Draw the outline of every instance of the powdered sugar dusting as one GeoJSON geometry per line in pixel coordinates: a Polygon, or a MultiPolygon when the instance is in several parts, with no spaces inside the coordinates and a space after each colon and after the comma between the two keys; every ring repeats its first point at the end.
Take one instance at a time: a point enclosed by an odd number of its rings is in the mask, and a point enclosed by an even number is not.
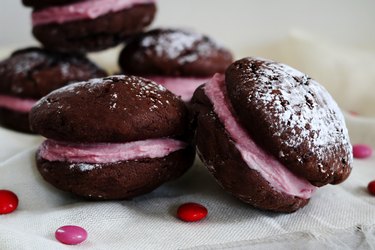
{"type": "MultiPolygon", "coordinates": [[[[12,72],[12,74],[21,76],[25,78],[29,76],[34,69],[39,67],[42,62],[40,61],[45,60],[41,56],[39,51],[34,51],[30,50],[26,52],[13,53],[10,58],[0,61],[0,75],[10,74],[6,72],[12,72]]],[[[23,93],[25,90],[25,85],[22,81],[17,82],[13,82],[10,86],[10,92],[16,95],[23,93]]]]}
{"type": "MultiPolygon", "coordinates": [[[[102,83],[102,79],[93,79],[87,82],[78,82],[71,84],[65,86],[55,90],[51,92],[46,96],[42,98],[38,101],[35,103],[34,108],[38,108],[44,104],[47,104],[47,107],[50,103],[50,99],[48,98],[52,95],[61,94],[65,92],[70,92],[78,95],[80,92],[79,88],[83,85],[88,83],[89,84],[94,84],[94,85],[102,83]]],[[[60,109],[63,108],[61,105],[60,109]]]]}
{"type": "Polygon", "coordinates": [[[160,34],[145,36],[142,41],[141,45],[144,49],[153,48],[156,53],[157,57],[165,57],[171,60],[177,60],[181,64],[185,64],[190,63],[195,61],[201,57],[209,57],[214,49],[221,48],[216,43],[201,34],[193,33],[189,33],[184,31],[174,30],[169,30],[160,34]]]}
{"type": "MultiPolygon", "coordinates": [[[[331,157],[331,153],[336,152],[340,152],[340,148],[345,144],[346,152],[351,152],[351,147],[348,134],[343,116],[338,106],[325,88],[304,74],[284,64],[280,64],[259,58],[248,58],[249,62],[244,70],[247,73],[242,76],[248,78],[244,81],[258,82],[252,95],[248,96],[249,101],[255,102],[258,109],[262,109],[267,114],[273,114],[271,128],[277,132],[273,136],[282,138],[281,144],[291,149],[306,145],[311,149],[312,153],[318,156],[319,160],[324,160],[326,156],[331,157]],[[258,67],[254,67],[256,63],[258,67]]],[[[279,156],[283,157],[286,152],[279,152],[279,156]]],[[[352,160],[352,156],[349,154],[349,164],[352,160]]]]}
{"type": "Polygon", "coordinates": [[[34,68],[36,66],[29,61],[37,60],[40,56],[39,53],[35,52],[30,52],[28,53],[23,55],[24,59],[16,64],[14,68],[14,73],[17,74],[21,74],[25,72],[28,72],[34,68]]]}
{"type": "Polygon", "coordinates": [[[133,84],[136,84],[130,89],[135,92],[135,96],[136,96],[138,100],[142,100],[147,99],[149,102],[149,111],[154,111],[159,109],[161,110],[167,106],[169,105],[169,104],[168,100],[164,100],[162,94],[167,91],[167,89],[161,85],[158,84],[148,79],[143,78],[134,76],[131,76],[133,84]]]}
{"type": "Polygon", "coordinates": [[[117,93],[113,93],[112,95],[111,93],[110,108],[111,109],[116,109],[117,107],[117,103],[118,95],[117,93]]]}
{"type": "Polygon", "coordinates": [[[75,169],[81,171],[79,172],[84,172],[91,171],[95,169],[101,169],[101,168],[100,164],[95,164],[79,163],[73,163],[69,165],[70,170],[71,169],[75,169]]]}
{"type": "MultiPolygon", "coordinates": [[[[108,107],[111,112],[119,108],[118,100],[123,99],[125,95],[129,95],[130,91],[137,100],[148,100],[149,104],[149,110],[153,111],[157,109],[162,109],[170,104],[168,100],[164,100],[163,93],[167,91],[166,88],[150,80],[135,76],[116,75],[104,78],[97,78],[84,82],[79,82],[68,85],[52,92],[47,96],[38,101],[35,105],[35,108],[45,103],[49,104],[51,95],[59,95],[65,93],[70,93],[78,96],[83,91],[87,91],[93,94],[97,94],[101,92],[104,85],[106,85],[110,89],[108,107]],[[115,84],[123,84],[128,85],[128,92],[121,91],[119,92],[114,92],[115,84]]],[[[127,107],[121,107],[121,109],[126,111],[127,107]]]]}

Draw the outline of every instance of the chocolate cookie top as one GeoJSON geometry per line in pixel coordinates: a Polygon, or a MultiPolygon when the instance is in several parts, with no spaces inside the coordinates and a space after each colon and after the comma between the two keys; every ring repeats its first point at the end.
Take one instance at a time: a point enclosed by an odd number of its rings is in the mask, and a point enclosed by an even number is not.
{"type": "Polygon", "coordinates": [[[203,35],[175,29],[156,29],[151,31],[141,34],[130,40],[120,55],[119,63],[123,71],[130,74],[139,75],[151,75],[204,77],[211,76],[215,73],[220,72],[224,72],[233,59],[231,53],[226,49],[220,46],[208,37],[203,35]]]}
{"type": "Polygon", "coordinates": [[[66,54],[50,51],[38,48],[28,48],[14,52],[8,59],[6,59],[0,62],[0,93],[8,95],[17,96],[23,98],[30,98],[39,99],[53,90],[73,82],[87,80],[93,78],[107,76],[106,72],[97,66],[82,55],[66,54]]]}
{"type": "Polygon", "coordinates": [[[286,65],[258,58],[245,58],[232,64],[226,72],[226,82],[229,97],[240,121],[254,139],[262,146],[269,151],[295,173],[307,179],[313,184],[318,186],[330,183],[334,184],[339,183],[347,178],[352,168],[352,151],[347,130],[343,116],[338,106],[326,90],[319,84],[306,75],[286,65]]]}
{"type": "Polygon", "coordinates": [[[40,100],[30,112],[30,121],[32,130],[48,138],[60,141],[87,143],[94,142],[124,142],[167,137],[179,138],[185,136],[187,130],[188,112],[182,101],[163,87],[149,80],[132,76],[113,76],[100,79],[93,79],[87,82],[76,83],[57,90],[40,100]]]}
{"type": "Polygon", "coordinates": [[[78,2],[80,0],[22,0],[22,1],[25,6],[32,7],[37,9],[39,8],[43,8],[53,6],[69,4],[74,2],[78,2]]]}

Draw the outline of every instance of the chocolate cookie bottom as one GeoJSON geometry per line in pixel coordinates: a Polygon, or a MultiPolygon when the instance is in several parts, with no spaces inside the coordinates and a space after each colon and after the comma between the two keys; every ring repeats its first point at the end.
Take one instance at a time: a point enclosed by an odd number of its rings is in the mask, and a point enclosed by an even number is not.
{"type": "Polygon", "coordinates": [[[143,159],[101,164],[76,163],[62,162],[51,162],[39,157],[37,151],[37,168],[45,180],[57,188],[91,200],[116,200],[127,199],[150,192],[164,183],[179,177],[187,171],[194,161],[195,151],[192,146],[188,148],[174,152],[163,158],[143,159]]]}
{"type": "Polygon", "coordinates": [[[29,113],[18,112],[4,108],[0,108],[0,124],[5,127],[19,132],[27,133],[31,134],[33,133],[30,128],[29,121],[29,113]]]}
{"type": "Polygon", "coordinates": [[[221,186],[228,192],[237,198],[257,208],[277,212],[293,212],[305,206],[309,201],[309,199],[305,199],[286,194],[275,190],[265,178],[258,172],[246,164],[237,148],[217,116],[212,109],[212,106],[204,91],[202,86],[194,93],[193,104],[193,109],[199,112],[197,115],[197,124],[196,141],[198,153],[205,165],[221,186]]]}

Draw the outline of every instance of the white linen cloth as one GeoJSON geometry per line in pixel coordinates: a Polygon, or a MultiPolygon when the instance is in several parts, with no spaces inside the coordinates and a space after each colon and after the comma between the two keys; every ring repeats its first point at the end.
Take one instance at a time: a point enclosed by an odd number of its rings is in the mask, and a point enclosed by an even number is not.
{"type": "MultiPolygon", "coordinates": [[[[368,194],[366,187],[369,181],[375,178],[375,157],[364,160],[355,160],[353,172],[347,181],[340,185],[334,186],[328,185],[318,190],[306,207],[292,214],[277,214],[256,210],[230,196],[223,191],[199,162],[181,179],[169,183],[146,195],[128,201],[90,202],[80,200],[60,191],[43,181],[36,169],[34,158],[35,151],[42,138],[37,136],[24,135],[0,128],[0,189],[8,189],[14,191],[20,199],[19,208],[12,214],[0,216],[0,249],[185,249],[189,248],[198,249],[250,249],[293,249],[297,248],[312,249],[362,249],[375,248],[375,197],[368,194]],[[54,235],[55,230],[62,225],[80,225],[88,231],[88,241],[76,246],[66,246],[56,241],[54,235]],[[176,208],[184,202],[198,202],[208,207],[209,215],[205,220],[195,223],[185,223],[175,218],[176,208]]],[[[348,50],[338,51],[328,44],[316,43],[316,39],[296,33],[288,41],[275,47],[273,52],[283,51],[274,58],[308,72],[314,78],[324,83],[345,110],[351,110],[365,114],[368,118],[347,116],[352,141],[371,143],[375,148],[375,78],[374,74],[375,56],[363,55],[367,60],[362,62],[361,55],[348,50]]]]}

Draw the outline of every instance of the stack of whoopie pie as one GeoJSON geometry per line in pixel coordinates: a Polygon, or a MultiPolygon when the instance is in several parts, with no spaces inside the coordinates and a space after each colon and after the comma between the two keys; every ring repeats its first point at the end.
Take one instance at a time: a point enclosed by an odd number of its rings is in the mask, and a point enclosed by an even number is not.
{"type": "Polygon", "coordinates": [[[34,8],[32,16],[34,36],[42,43],[45,49],[29,49],[17,52],[4,62],[4,69],[8,64],[11,74],[4,77],[7,81],[6,89],[15,89],[29,98],[34,98],[28,109],[31,130],[47,138],[40,147],[36,155],[38,169],[45,180],[60,189],[88,199],[101,200],[126,199],[149,192],[165,182],[179,177],[191,167],[195,158],[195,149],[192,145],[192,130],[190,126],[189,112],[184,102],[162,86],[144,78],[133,76],[118,76],[106,77],[104,72],[85,58],[82,54],[105,49],[117,45],[143,29],[151,23],[155,15],[156,9],[154,0],[71,0],[67,1],[45,0],[41,1],[23,0],[24,4],[34,8]],[[18,75],[22,75],[22,81],[17,81],[18,75]]]}

